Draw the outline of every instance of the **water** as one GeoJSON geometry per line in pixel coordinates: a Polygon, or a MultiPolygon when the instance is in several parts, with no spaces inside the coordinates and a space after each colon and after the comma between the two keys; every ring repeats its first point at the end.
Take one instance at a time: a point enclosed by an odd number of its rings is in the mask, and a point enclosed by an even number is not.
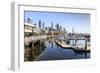
{"type": "MultiPolygon", "coordinates": [[[[78,40],[76,44],[78,46],[85,46],[85,40],[78,40]]],[[[70,45],[74,45],[75,44],[75,40],[70,40],[70,45]]]]}
{"type": "MultiPolygon", "coordinates": [[[[48,40],[44,41],[44,43],[42,45],[43,46],[44,44],[44,47],[41,48],[41,45],[40,45],[37,46],[38,49],[34,51],[34,55],[33,53],[32,55],[33,52],[31,52],[30,56],[32,57],[25,57],[25,61],[35,61],[33,60],[38,61],[44,60],[42,61],[47,60],[63,60],[67,59],[65,60],[70,59],[85,59],[90,58],[90,53],[89,52],[85,53],[87,52],[76,52],[72,49],[68,48],[70,49],[62,48],[58,45],[56,44],[54,40],[48,40]]],[[[36,49],[36,45],[35,48],[33,49],[36,49]]],[[[29,48],[25,48],[28,49],[29,51],[29,48]]]]}
{"type": "Polygon", "coordinates": [[[78,53],[74,51],[75,50],[68,48],[70,49],[66,49],[62,48],[59,46],[53,41],[50,42],[46,41],[45,45],[46,43],[46,48],[43,54],[41,56],[40,54],[40,58],[39,56],[37,60],[56,60],[69,59],[79,59],[90,58],[90,53],[86,53],[82,52],[78,53]]]}

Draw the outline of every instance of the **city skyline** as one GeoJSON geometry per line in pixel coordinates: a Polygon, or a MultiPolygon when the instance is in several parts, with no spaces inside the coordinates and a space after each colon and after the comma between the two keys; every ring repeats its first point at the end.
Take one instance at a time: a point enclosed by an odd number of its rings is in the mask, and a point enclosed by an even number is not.
{"type": "Polygon", "coordinates": [[[54,28],[56,24],[58,24],[64,28],[67,28],[65,29],[69,32],[72,32],[73,27],[75,31],[75,32],[80,33],[90,33],[90,14],[76,13],[67,13],[53,12],[42,12],[34,11],[36,12],[32,11],[26,11],[24,12],[24,16],[25,22],[28,18],[32,18],[32,23],[35,24],[39,24],[39,20],[41,20],[41,21],[45,26],[46,27],[51,27],[52,21],[53,23],[54,28]]]}

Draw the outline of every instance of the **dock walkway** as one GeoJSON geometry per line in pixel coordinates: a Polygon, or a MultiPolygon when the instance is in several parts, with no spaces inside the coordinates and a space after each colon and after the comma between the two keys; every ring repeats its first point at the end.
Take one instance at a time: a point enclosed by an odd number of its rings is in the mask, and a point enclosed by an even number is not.
{"type": "Polygon", "coordinates": [[[56,43],[63,48],[73,48],[69,45],[68,45],[63,41],[59,42],[61,41],[55,40],[56,43]]]}
{"type": "Polygon", "coordinates": [[[63,48],[70,49],[74,49],[72,50],[79,52],[77,51],[86,52],[90,52],[90,46],[88,46],[87,45],[86,50],[84,46],[74,46],[66,44],[64,41],[61,41],[55,40],[56,44],[57,44],[63,48]]]}

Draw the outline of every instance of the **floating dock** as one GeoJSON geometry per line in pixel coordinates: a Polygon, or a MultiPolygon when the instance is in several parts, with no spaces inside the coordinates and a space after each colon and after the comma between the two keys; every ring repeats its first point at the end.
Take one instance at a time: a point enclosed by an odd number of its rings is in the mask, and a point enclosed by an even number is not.
{"type": "Polygon", "coordinates": [[[70,48],[68,49],[73,48],[69,45],[68,45],[63,41],[61,41],[55,40],[56,44],[57,44],[63,48],[70,48]]]}
{"type": "Polygon", "coordinates": [[[87,45],[86,50],[84,46],[72,46],[67,44],[63,41],[61,41],[55,40],[56,44],[57,44],[61,47],[67,49],[72,49],[77,52],[90,52],[90,46],[88,46],[87,45]]]}

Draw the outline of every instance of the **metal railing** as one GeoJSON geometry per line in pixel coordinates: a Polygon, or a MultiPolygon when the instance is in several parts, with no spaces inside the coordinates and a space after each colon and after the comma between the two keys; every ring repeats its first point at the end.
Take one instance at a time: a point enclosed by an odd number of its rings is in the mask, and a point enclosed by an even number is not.
{"type": "Polygon", "coordinates": [[[46,35],[41,35],[39,36],[33,36],[25,37],[24,42],[25,43],[26,43],[39,40],[44,39],[48,38],[47,37],[46,35]]]}

